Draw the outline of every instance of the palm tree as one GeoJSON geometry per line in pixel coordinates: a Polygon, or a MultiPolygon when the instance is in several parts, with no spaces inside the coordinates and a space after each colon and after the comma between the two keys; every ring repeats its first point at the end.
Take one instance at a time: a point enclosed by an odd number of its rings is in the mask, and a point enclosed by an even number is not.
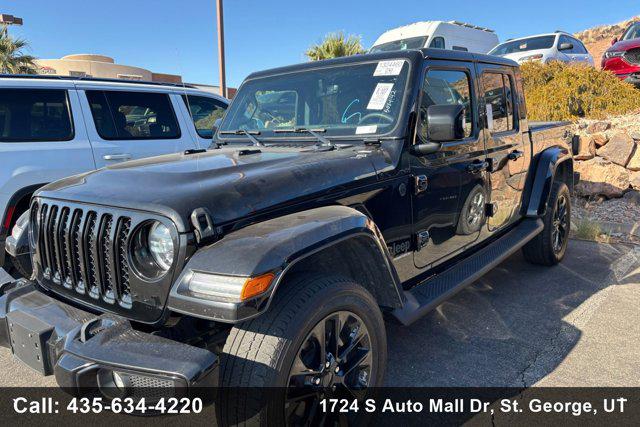
{"type": "Polygon", "coordinates": [[[37,70],[37,66],[35,63],[35,57],[28,55],[22,53],[23,49],[27,48],[28,44],[25,40],[13,38],[9,35],[7,26],[5,25],[0,28],[0,73],[9,74],[36,74],[37,70]]]}
{"type": "Polygon", "coordinates": [[[313,61],[354,55],[364,53],[364,49],[362,45],[360,36],[351,35],[347,36],[342,32],[328,34],[321,43],[311,46],[305,53],[308,58],[313,61]]]}

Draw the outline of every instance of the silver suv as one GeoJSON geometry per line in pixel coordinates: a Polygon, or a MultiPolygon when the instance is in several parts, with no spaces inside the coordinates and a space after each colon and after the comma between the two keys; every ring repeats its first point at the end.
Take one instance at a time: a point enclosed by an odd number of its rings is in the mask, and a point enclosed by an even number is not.
{"type": "Polygon", "coordinates": [[[512,39],[498,45],[489,52],[489,54],[503,57],[514,60],[519,63],[530,61],[538,61],[545,63],[552,61],[571,62],[577,62],[586,63],[592,66],[594,65],[594,60],[585,47],[583,43],[568,33],[559,31],[554,33],[543,34],[516,39],[512,39]]]}

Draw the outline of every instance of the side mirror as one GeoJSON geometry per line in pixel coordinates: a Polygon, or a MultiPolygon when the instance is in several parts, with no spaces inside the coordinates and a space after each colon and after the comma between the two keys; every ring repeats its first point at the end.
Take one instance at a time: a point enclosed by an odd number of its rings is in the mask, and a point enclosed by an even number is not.
{"type": "Polygon", "coordinates": [[[215,134],[217,130],[221,124],[222,120],[223,119],[219,118],[215,120],[213,125],[212,126],[212,139],[215,134]]]}
{"type": "Polygon", "coordinates": [[[558,50],[560,51],[571,50],[575,47],[574,46],[572,43],[561,43],[559,46],[558,50]]]}
{"type": "Polygon", "coordinates": [[[463,105],[455,104],[451,105],[446,104],[442,105],[432,105],[427,108],[427,140],[433,142],[444,142],[464,139],[464,126],[463,121],[465,108],[463,105]]]}
{"type": "Polygon", "coordinates": [[[619,40],[616,36],[613,40],[612,38],[611,44],[612,46],[618,42],[619,40]]]}

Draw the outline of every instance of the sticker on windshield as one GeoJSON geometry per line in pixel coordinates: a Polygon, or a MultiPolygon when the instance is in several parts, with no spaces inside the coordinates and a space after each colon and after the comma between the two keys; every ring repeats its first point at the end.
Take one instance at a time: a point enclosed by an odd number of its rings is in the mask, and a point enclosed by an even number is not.
{"type": "Polygon", "coordinates": [[[367,110],[381,110],[384,108],[388,98],[393,88],[394,83],[378,83],[375,89],[367,106],[367,110]]]}
{"type": "Polygon", "coordinates": [[[368,125],[364,126],[358,126],[356,129],[355,134],[359,135],[360,134],[366,134],[375,133],[377,130],[377,125],[368,125]]]}
{"type": "Polygon", "coordinates": [[[381,76],[395,76],[399,75],[401,71],[404,64],[404,60],[388,60],[386,61],[380,61],[377,66],[374,72],[374,77],[381,76]]]}

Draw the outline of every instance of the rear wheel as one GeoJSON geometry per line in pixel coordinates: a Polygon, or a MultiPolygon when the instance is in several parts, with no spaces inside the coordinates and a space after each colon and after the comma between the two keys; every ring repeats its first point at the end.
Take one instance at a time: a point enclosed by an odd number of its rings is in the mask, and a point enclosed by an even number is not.
{"type": "Polygon", "coordinates": [[[549,266],[559,263],[565,255],[569,237],[571,213],[571,203],[569,190],[566,184],[562,182],[555,182],[553,185],[546,212],[543,218],[544,226],[544,230],[523,247],[523,253],[526,260],[532,263],[549,266]]]}
{"type": "Polygon", "coordinates": [[[381,312],[371,294],[361,286],[345,278],[335,277],[302,276],[290,283],[274,300],[268,312],[253,320],[234,326],[226,342],[221,360],[221,391],[217,408],[220,425],[233,425],[245,422],[274,425],[312,425],[353,420],[330,419],[331,415],[321,411],[319,403],[323,397],[339,396],[365,399],[368,388],[382,385],[386,361],[386,334],[381,312]],[[259,389],[266,387],[277,388],[272,390],[259,389]]]}

